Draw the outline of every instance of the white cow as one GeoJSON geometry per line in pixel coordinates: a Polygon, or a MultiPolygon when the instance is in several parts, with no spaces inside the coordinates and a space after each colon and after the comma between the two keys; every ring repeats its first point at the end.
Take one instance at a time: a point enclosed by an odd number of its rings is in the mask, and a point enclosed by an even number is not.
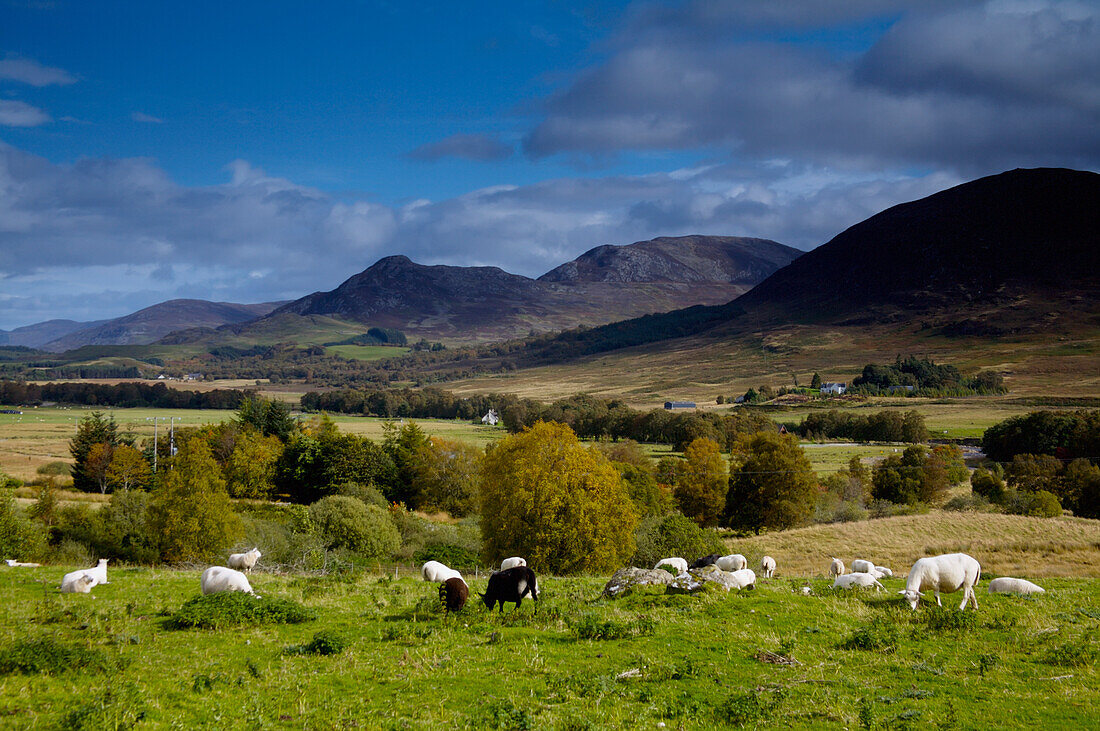
{"type": "Polygon", "coordinates": [[[833,557],[830,566],[830,576],[839,576],[845,574],[845,570],[844,563],[839,558],[833,557]]]}
{"type": "Polygon", "coordinates": [[[764,555],[761,560],[761,572],[764,578],[770,578],[773,576],[776,569],[776,560],[770,556],[764,555]]]}
{"type": "Polygon", "coordinates": [[[905,590],[900,591],[912,609],[916,609],[923,591],[933,589],[938,606],[942,606],[939,593],[952,593],[964,589],[964,597],[959,609],[964,610],[969,600],[978,609],[974,588],[980,579],[981,571],[979,562],[967,554],[955,553],[917,559],[909,572],[905,590]]]}
{"type": "Polygon", "coordinates": [[[255,547],[248,552],[240,553],[230,554],[228,558],[228,567],[233,569],[242,570],[249,574],[262,555],[258,548],[255,547]]]}
{"type": "Polygon", "coordinates": [[[201,576],[201,590],[204,595],[223,592],[238,591],[254,594],[247,578],[242,572],[227,567],[213,566],[206,569],[201,576]]]}
{"type": "Polygon", "coordinates": [[[501,564],[500,570],[505,570],[516,567],[527,566],[527,563],[525,559],[521,557],[511,557],[503,560],[501,564]]]}
{"type": "Polygon", "coordinates": [[[850,573],[837,576],[833,585],[833,589],[851,589],[859,587],[875,587],[877,591],[884,588],[871,573],[860,572],[858,573],[850,573]]]}
{"type": "Polygon", "coordinates": [[[732,554],[717,558],[716,564],[722,571],[733,572],[747,568],[747,558],[741,554],[732,554]]]}
{"type": "Polygon", "coordinates": [[[988,589],[988,593],[1007,593],[1024,595],[1038,593],[1046,593],[1043,588],[1029,581],[1024,579],[1005,577],[1000,577],[991,580],[988,589]]]}
{"type": "Polygon", "coordinates": [[[658,569],[662,566],[666,565],[676,570],[678,575],[687,573],[688,569],[688,563],[683,557],[670,557],[659,560],[655,565],[653,569],[658,569]]]}

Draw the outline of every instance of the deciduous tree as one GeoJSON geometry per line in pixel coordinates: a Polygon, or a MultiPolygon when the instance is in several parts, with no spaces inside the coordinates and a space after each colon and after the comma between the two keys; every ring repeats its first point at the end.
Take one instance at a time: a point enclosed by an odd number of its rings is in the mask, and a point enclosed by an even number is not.
{"type": "Polygon", "coordinates": [[[730,476],[725,508],[725,525],[740,530],[751,530],[758,533],[762,529],[782,530],[798,526],[808,521],[813,512],[818,490],[818,481],[805,454],[793,436],[771,432],[759,432],[739,439],[730,458],[730,476]]]}
{"type": "Polygon", "coordinates": [[[673,495],[681,512],[702,527],[711,527],[717,525],[721,516],[728,487],[728,475],[719,445],[710,439],[698,438],[691,442],[684,451],[685,459],[678,464],[673,495]]]}
{"type": "Polygon", "coordinates": [[[480,491],[484,559],[491,562],[510,555],[523,555],[536,571],[560,574],[609,571],[623,565],[634,552],[635,510],[618,471],[596,450],[586,448],[566,425],[540,422],[521,433],[507,437],[488,452],[482,464],[480,491]]]}

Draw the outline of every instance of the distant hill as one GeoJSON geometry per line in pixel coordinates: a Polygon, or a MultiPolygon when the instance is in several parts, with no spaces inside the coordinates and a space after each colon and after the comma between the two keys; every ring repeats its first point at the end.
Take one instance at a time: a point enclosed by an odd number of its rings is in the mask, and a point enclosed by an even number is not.
{"type": "Polygon", "coordinates": [[[626,246],[604,245],[593,248],[572,261],[562,265],[539,277],[540,282],[723,282],[751,287],[800,256],[804,252],[769,240],[739,237],[705,236],[685,236],[681,237],[663,237],[626,246]]]}
{"type": "Polygon", "coordinates": [[[582,356],[666,340],[704,338],[710,341],[763,333],[793,324],[846,327],[895,326],[950,337],[995,337],[1009,334],[1063,332],[1100,326],[1100,174],[1064,169],[1014,170],[970,182],[913,202],[892,207],[844,231],[829,242],[793,261],[735,300],[718,306],[700,306],[635,318],[537,340],[508,356],[512,367],[564,362],[582,356]]]}
{"type": "MultiPolygon", "coordinates": [[[[596,248],[534,280],[493,267],[429,266],[415,263],[405,256],[386,257],[329,292],[318,292],[281,307],[272,316],[289,314],[334,316],[382,327],[398,328],[415,338],[466,340],[495,340],[584,325],[593,325],[653,312],[662,312],[694,304],[714,304],[728,301],[800,255],[800,251],[768,240],[727,237],[690,236],[596,248]]],[[[248,326],[232,328],[246,335],[248,326]]]]}
{"type": "Polygon", "coordinates": [[[10,331],[0,330],[0,345],[24,346],[34,348],[39,348],[47,343],[79,330],[97,326],[108,321],[102,320],[90,322],[83,322],[61,319],[54,319],[26,326],[15,328],[10,331]]]}
{"type": "Polygon", "coordinates": [[[176,299],[153,305],[126,316],[97,323],[67,333],[40,346],[44,350],[52,352],[62,352],[89,345],[143,345],[155,342],[171,332],[190,327],[206,327],[215,328],[223,325],[250,321],[269,313],[282,303],[240,304],[187,299],[176,299]]]}

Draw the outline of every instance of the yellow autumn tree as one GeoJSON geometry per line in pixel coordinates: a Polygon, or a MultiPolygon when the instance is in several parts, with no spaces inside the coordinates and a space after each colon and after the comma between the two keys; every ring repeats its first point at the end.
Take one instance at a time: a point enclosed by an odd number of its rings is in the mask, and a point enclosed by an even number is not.
{"type": "Polygon", "coordinates": [[[722,457],[720,446],[715,441],[705,438],[695,438],[684,450],[685,459],[677,464],[673,494],[681,512],[702,527],[711,527],[717,525],[722,514],[728,489],[728,479],[725,462],[722,457]]]}
{"type": "Polygon", "coordinates": [[[156,491],[150,510],[153,530],[160,543],[161,559],[166,562],[208,561],[233,543],[240,534],[241,524],[232,507],[221,472],[208,444],[199,438],[192,438],[183,444],[177,455],[173,458],[169,474],[163,485],[156,491]]]}
{"type": "Polygon", "coordinates": [[[618,470],[597,450],[584,447],[569,427],[558,423],[539,422],[521,433],[505,438],[489,451],[482,462],[480,493],[483,557],[492,563],[511,555],[524,556],[534,570],[558,575],[609,571],[624,565],[635,551],[633,533],[637,523],[636,511],[618,470]]]}

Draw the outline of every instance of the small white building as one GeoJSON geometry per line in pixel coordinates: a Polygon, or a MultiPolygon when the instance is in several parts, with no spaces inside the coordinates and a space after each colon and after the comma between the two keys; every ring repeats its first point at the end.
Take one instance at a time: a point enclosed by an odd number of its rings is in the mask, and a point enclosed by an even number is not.
{"type": "Polygon", "coordinates": [[[845,383],[830,382],[822,384],[820,389],[820,393],[826,395],[839,395],[845,393],[847,387],[845,383]]]}
{"type": "Polygon", "coordinates": [[[494,426],[498,424],[499,420],[499,416],[495,409],[490,409],[481,419],[482,423],[490,426],[494,426]]]}

